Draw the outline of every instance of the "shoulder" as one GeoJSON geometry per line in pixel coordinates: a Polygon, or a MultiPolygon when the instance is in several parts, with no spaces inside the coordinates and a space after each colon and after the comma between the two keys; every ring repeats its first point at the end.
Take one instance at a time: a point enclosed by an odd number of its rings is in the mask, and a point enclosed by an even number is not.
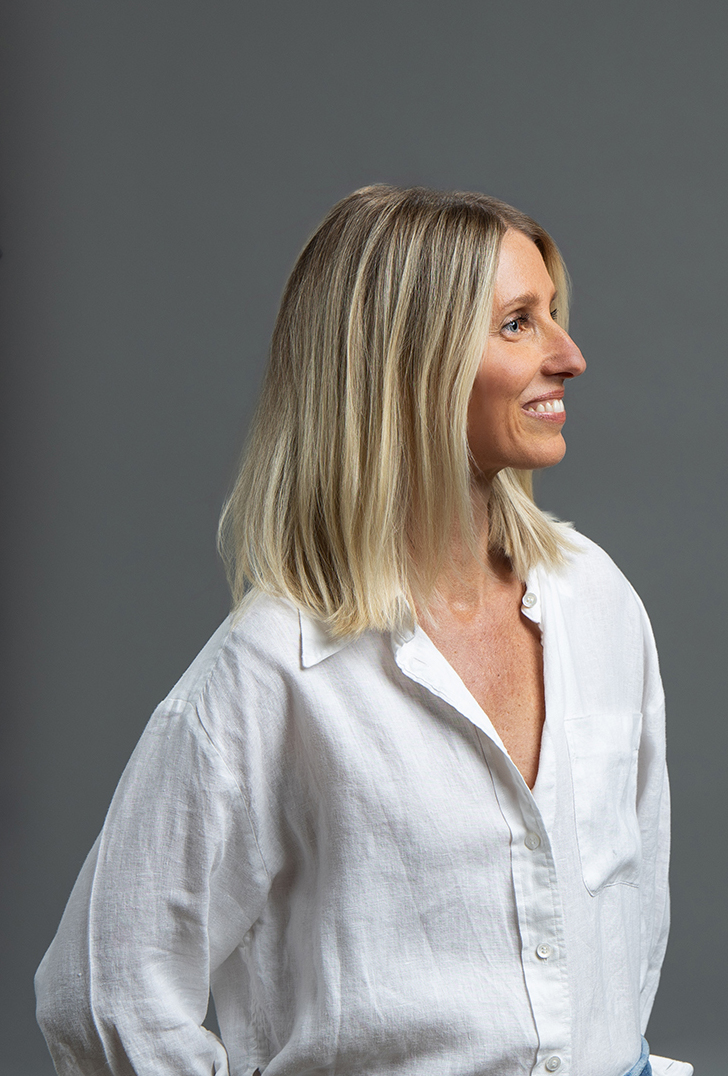
{"type": "Polygon", "coordinates": [[[247,603],[239,615],[231,614],[219,627],[157,709],[157,713],[168,717],[185,712],[201,735],[220,748],[232,737],[243,736],[251,714],[268,716],[268,725],[281,723],[274,716],[285,717],[293,683],[301,674],[301,637],[298,611],[289,602],[260,594],[247,603]]]}
{"type": "Polygon", "coordinates": [[[539,570],[539,579],[543,592],[543,613],[545,625],[550,625],[559,647],[572,655],[572,665],[582,684],[582,693],[592,711],[629,706],[635,713],[648,707],[661,708],[662,690],[659,680],[659,667],[651,626],[643,605],[633,587],[606,552],[579,532],[569,532],[574,550],[568,553],[564,564],[557,569],[539,570]]]}
{"type": "Polygon", "coordinates": [[[565,627],[583,635],[584,639],[591,639],[597,633],[602,640],[607,636],[615,642],[620,638],[626,646],[641,646],[641,639],[652,637],[649,622],[640,598],[629,581],[607,553],[601,547],[579,532],[570,530],[569,536],[573,549],[566,554],[564,564],[554,569],[539,569],[539,578],[543,589],[548,592],[550,605],[560,607],[565,627]]]}
{"type": "Polygon", "coordinates": [[[285,601],[264,595],[256,595],[239,615],[231,614],[218,628],[168,695],[167,701],[196,705],[207,695],[218,690],[232,690],[242,677],[273,679],[300,669],[300,632],[298,611],[285,601]]]}
{"type": "Polygon", "coordinates": [[[566,552],[564,564],[556,569],[547,569],[544,574],[556,588],[578,600],[585,601],[593,600],[623,602],[636,608],[641,604],[632,585],[605,550],[596,543],[576,530],[570,530],[568,536],[574,550],[566,552]]]}

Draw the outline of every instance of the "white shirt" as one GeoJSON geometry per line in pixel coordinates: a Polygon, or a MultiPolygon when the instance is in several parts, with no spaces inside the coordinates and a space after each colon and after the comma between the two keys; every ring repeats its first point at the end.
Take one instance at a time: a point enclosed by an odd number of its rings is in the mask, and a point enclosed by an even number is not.
{"type": "Polygon", "coordinates": [[[39,1017],[59,1073],[161,1076],[248,1076],[258,1067],[267,1075],[514,1076],[527,1073],[587,1076],[622,1076],[635,1064],[657,986],[668,930],[668,791],[665,765],[663,696],[650,624],[636,594],[603,551],[577,534],[580,550],[560,572],[537,569],[528,580],[522,610],[542,631],[546,712],[537,782],[531,793],[483,710],[425,633],[366,633],[356,641],[333,640],[318,624],[280,600],[260,596],[237,623],[226,620],[154,715],[124,772],[100,835],[79,876],[55,939],[37,974],[39,1017]],[[224,1045],[203,1026],[211,983],[224,1045]]]}

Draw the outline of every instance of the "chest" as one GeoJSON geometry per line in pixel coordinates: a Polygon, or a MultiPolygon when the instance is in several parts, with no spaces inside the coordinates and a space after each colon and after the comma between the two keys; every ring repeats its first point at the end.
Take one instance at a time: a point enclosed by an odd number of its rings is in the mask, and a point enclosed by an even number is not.
{"type": "Polygon", "coordinates": [[[428,635],[455,670],[488,717],[529,787],[533,787],[537,775],[542,731],[545,715],[542,648],[539,628],[521,614],[519,605],[512,601],[499,603],[478,615],[474,620],[466,622],[447,616],[427,628],[428,635]]]}

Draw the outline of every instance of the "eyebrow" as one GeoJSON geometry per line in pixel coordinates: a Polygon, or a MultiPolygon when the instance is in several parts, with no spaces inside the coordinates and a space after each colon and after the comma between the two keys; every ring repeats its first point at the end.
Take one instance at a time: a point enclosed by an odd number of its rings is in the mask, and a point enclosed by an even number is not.
{"type": "MultiPolygon", "coordinates": [[[[524,308],[536,306],[539,302],[539,296],[532,292],[528,292],[514,297],[499,305],[498,309],[503,311],[507,309],[524,308]]],[[[555,290],[549,302],[550,305],[556,298],[556,292],[555,290]]]]}

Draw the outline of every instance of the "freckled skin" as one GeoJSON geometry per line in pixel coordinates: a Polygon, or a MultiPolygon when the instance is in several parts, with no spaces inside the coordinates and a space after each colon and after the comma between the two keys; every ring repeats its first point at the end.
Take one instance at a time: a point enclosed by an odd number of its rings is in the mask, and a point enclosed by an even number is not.
{"type": "Polygon", "coordinates": [[[450,600],[445,609],[438,610],[435,621],[422,617],[424,630],[455,670],[490,720],[514,763],[530,788],[534,786],[538,772],[542,728],[545,718],[542,651],[539,628],[520,613],[524,586],[513,574],[508,564],[504,561],[495,566],[483,601],[475,606],[450,600]]]}
{"type": "MultiPolygon", "coordinates": [[[[472,392],[468,414],[468,439],[475,467],[473,482],[486,496],[492,478],[505,466],[534,469],[551,466],[562,459],[566,447],[562,435],[563,415],[540,415],[526,408],[540,398],[561,399],[565,382],[583,372],[585,363],[578,348],[554,320],[554,287],[536,245],[521,233],[511,230],[504,236],[497,272],[491,330],[472,392]]],[[[433,617],[420,610],[423,626],[486,713],[528,786],[533,788],[537,775],[545,711],[542,652],[539,628],[521,613],[524,587],[505,558],[487,554],[487,572],[474,565],[443,581],[441,591],[446,599],[433,617]]],[[[459,549],[453,548],[453,562],[458,561],[459,549]]],[[[487,522],[482,540],[487,550],[487,522]]]]}

